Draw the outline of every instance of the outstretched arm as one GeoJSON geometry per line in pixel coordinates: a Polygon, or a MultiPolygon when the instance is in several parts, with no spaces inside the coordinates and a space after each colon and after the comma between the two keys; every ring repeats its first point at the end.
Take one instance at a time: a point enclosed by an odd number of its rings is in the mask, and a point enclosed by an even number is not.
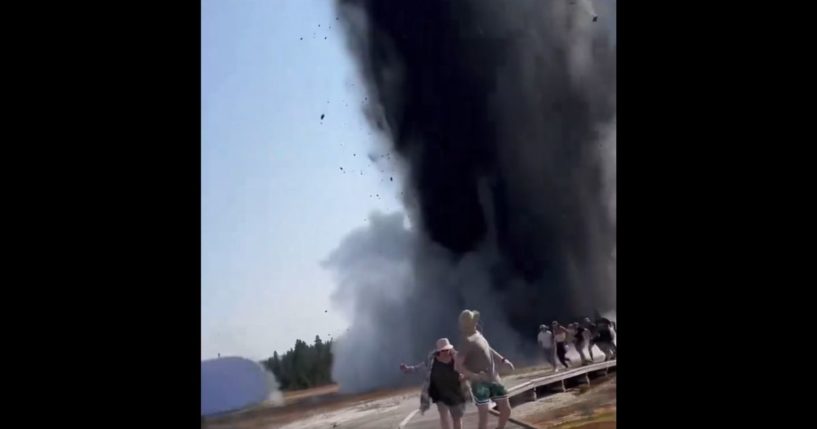
{"type": "Polygon", "coordinates": [[[400,369],[406,374],[414,373],[419,369],[423,367],[427,367],[431,356],[429,356],[424,360],[413,365],[407,365],[404,363],[400,363],[400,369]]]}
{"type": "Polygon", "coordinates": [[[506,364],[513,369],[515,369],[513,365],[508,359],[501,355],[496,351],[492,348],[490,348],[490,350],[495,359],[497,359],[506,364]]]}
{"type": "Polygon", "coordinates": [[[501,355],[494,349],[491,346],[490,350],[495,360],[496,359],[504,362],[506,359],[501,355]]]}
{"type": "Polygon", "coordinates": [[[423,367],[427,364],[423,361],[424,362],[419,362],[413,365],[411,365],[401,364],[401,369],[404,373],[408,374],[416,372],[419,368],[423,367]]]}

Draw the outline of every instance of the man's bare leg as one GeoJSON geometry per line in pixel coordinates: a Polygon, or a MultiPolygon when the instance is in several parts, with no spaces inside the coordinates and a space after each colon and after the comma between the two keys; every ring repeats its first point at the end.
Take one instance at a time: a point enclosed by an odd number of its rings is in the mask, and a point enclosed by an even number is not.
{"type": "Polygon", "coordinates": [[[437,402],[438,413],[439,411],[441,429],[451,429],[450,414],[449,408],[445,405],[437,402]]]}
{"type": "Polygon", "coordinates": [[[487,429],[487,423],[490,404],[477,405],[478,411],[478,429],[487,429]]]}
{"type": "Polygon", "coordinates": [[[495,400],[499,413],[499,421],[497,429],[504,429],[507,422],[509,418],[511,413],[511,409],[508,398],[495,400]]]}

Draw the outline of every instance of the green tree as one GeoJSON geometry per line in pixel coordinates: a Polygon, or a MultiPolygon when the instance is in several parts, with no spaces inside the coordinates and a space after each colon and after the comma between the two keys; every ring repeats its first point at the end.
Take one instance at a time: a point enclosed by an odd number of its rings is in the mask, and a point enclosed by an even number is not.
{"type": "Polygon", "coordinates": [[[317,334],[314,343],[310,345],[300,339],[295,341],[295,346],[280,357],[276,350],[272,357],[262,361],[263,366],[273,373],[277,379],[282,390],[288,390],[301,389],[329,384],[333,382],[331,378],[331,370],[333,358],[331,351],[332,341],[325,343],[317,334]]]}

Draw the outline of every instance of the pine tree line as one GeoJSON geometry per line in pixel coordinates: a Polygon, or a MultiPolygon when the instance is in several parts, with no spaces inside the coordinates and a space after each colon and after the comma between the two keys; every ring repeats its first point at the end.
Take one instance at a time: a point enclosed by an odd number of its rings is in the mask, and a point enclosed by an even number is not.
{"type": "Polygon", "coordinates": [[[332,341],[325,343],[316,335],[314,344],[310,345],[301,340],[296,340],[294,348],[289,350],[280,357],[276,351],[271,358],[261,361],[263,365],[274,374],[279,383],[282,390],[293,390],[309,388],[333,383],[331,376],[332,361],[333,357],[331,351],[332,341]]]}

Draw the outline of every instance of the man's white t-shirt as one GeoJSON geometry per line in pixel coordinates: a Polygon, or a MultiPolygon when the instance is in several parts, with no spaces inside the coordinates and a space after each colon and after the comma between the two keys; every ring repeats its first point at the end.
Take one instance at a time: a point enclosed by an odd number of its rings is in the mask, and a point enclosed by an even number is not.
{"type": "Polygon", "coordinates": [[[550,332],[545,330],[546,331],[540,331],[538,335],[538,341],[541,347],[546,349],[552,347],[552,339],[551,334],[550,332]]]}

